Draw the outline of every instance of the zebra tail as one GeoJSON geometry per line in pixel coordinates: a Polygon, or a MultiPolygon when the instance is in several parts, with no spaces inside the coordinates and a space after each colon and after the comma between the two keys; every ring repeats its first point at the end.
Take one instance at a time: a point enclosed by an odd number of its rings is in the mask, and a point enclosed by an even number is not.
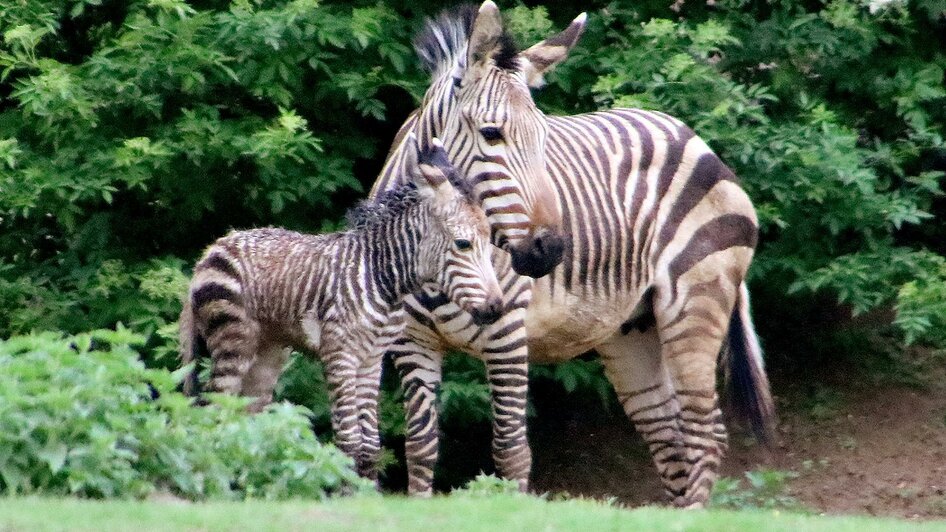
{"type": "Polygon", "coordinates": [[[740,418],[749,423],[758,441],[767,446],[775,441],[775,428],[777,421],[774,403],[764,366],[762,350],[754,329],[749,310],[749,293],[744,281],[740,287],[740,291],[737,303],[732,315],[729,331],[728,345],[725,354],[726,360],[723,361],[729,405],[740,418]]]}
{"type": "Polygon", "coordinates": [[[185,366],[193,362],[193,366],[183,382],[183,394],[193,397],[200,393],[200,387],[198,377],[199,360],[208,354],[205,342],[197,331],[195,324],[195,318],[189,294],[184,303],[179,322],[179,338],[181,365],[185,366]]]}

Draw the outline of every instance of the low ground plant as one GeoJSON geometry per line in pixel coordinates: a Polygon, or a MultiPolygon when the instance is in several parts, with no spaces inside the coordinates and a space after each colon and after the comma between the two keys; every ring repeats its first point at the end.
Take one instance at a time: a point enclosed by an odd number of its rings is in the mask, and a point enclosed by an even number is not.
{"type": "Polygon", "coordinates": [[[17,337],[0,342],[0,490],[0,494],[76,495],[86,497],[142,498],[161,491],[191,500],[299,497],[321,499],[334,494],[364,491],[370,487],[352,471],[350,460],[331,445],[319,443],[310,427],[307,409],[285,403],[274,405],[261,415],[247,416],[243,411],[246,400],[230,397],[211,397],[212,404],[205,408],[193,408],[191,399],[175,391],[181,374],[145,367],[135,347],[144,343],[144,338],[121,328],[71,336],[49,333],[17,337]]]}

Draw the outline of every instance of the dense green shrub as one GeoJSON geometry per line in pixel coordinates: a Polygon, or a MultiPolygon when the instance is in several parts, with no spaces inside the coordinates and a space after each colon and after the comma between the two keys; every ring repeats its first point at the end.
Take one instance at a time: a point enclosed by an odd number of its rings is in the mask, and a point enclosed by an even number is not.
{"type": "Polygon", "coordinates": [[[177,316],[162,303],[176,299],[181,287],[167,284],[157,310],[134,300],[155,268],[178,277],[184,263],[167,255],[190,257],[229,228],[276,223],[311,230],[334,227],[351,195],[364,189],[353,171],[357,160],[382,155],[391,139],[371,136],[386,109],[375,93],[387,86],[417,92],[419,72],[408,73],[407,22],[383,4],[324,5],[314,0],[281,2],[237,1],[227,6],[178,0],[107,2],[27,0],[0,5],[0,96],[0,275],[0,335],[48,328],[76,332],[133,320],[150,311],[152,321],[141,326],[148,333],[177,316]],[[348,193],[338,205],[331,199],[339,191],[348,193]]]}
{"type": "Polygon", "coordinates": [[[65,337],[50,333],[17,337],[0,343],[0,464],[0,494],[73,494],[90,497],[143,497],[160,490],[191,499],[222,499],[307,497],[320,499],[336,493],[371,489],[352,469],[350,459],[332,446],[319,443],[311,432],[305,408],[279,403],[260,415],[246,416],[242,399],[220,397],[208,408],[192,408],[191,400],[174,391],[179,379],[165,370],[145,369],[132,345],[141,345],[142,337],[123,329],[65,337]]]}

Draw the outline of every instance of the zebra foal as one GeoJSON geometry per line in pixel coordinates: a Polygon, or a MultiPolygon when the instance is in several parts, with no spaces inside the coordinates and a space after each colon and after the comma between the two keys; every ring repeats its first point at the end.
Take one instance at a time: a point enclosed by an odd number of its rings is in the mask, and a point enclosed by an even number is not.
{"type": "MultiPolygon", "coordinates": [[[[403,297],[429,282],[484,325],[499,318],[501,294],[490,260],[489,230],[483,212],[469,201],[469,191],[456,178],[438,141],[420,156],[419,177],[356,208],[349,216],[352,230],[322,235],[307,235],[276,228],[232,232],[211,245],[197,265],[181,318],[182,360],[185,365],[196,358],[205,347],[213,362],[207,390],[256,397],[249,410],[258,411],[271,401],[274,388],[290,347],[321,357],[329,384],[336,446],[354,459],[360,475],[375,479],[380,444],[377,424],[377,401],[382,355],[404,326],[403,297]],[[454,189],[451,177],[461,186],[454,189]]],[[[194,396],[197,388],[196,367],[185,384],[185,392],[194,396]]]]}

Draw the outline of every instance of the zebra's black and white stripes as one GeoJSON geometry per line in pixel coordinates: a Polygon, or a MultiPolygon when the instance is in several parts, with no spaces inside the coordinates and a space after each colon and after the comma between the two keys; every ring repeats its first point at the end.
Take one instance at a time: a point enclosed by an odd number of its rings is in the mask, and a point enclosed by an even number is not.
{"type": "MultiPolygon", "coordinates": [[[[273,228],[234,232],[212,244],[197,265],[181,318],[182,358],[185,365],[199,355],[203,345],[213,361],[208,390],[257,397],[250,410],[258,410],[271,401],[273,389],[285,361],[287,346],[318,356],[323,363],[332,402],[332,419],[336,445],[355,460],[360,474],[375,478],[380,443],[378,433],[377,404],[382,354],[401,331],[404,322],[403,297],[430,282],[479,323],[489,323],[500,316],[500,290],[490,260],[491,248],[485,214],[470,201],[468,189],[458,180],[459,190],[451,184],[452,172],[442,148],[436,142],[421,158],[420,177],[359,206],[350,216],[351,230],[327,235],[309,235],[273,228]]],[[[189,394],[197,393],[196,370],[184,387],[189,394]]]]}
{"type": "Polygon", "coordinates": [[[508,313],[492,326],[477,326],[455,305],[437,294],[420,294],[406,299],[408,321],[405,333],[391,348],[407,392],[410,491],[428,494],[437,445],[436,414],[411,405],[432,405],[439,381],[440,353],[447,348],[463,349],[485,360],[494,403],[494,456],[499,472],[526,487],[531,460],[525,437],[526,361],[559,362],[593,349],[598,352],[626,412],[648,444],[666,490],[675,506],[701,506],[706,502],[727,443],[716,394],[717,358],[728,337],[730,379],[744,387],[745,410],[762,436],[771,430],[774,412],[758,344],[749,317],[745,278],[758,236],[755,209],[733,175],[705,143],[680,121],[659,112],[624,109],[564,117],[546,117],[537,110],[528,92],[546,70],[563,60],[580,35],[586,19],[580,15],[565,31],[518,53],[494,38],[492,47],[482,47],[483,35],[502,36],[498,9],[486,1],[474,17],[463,11],[430,21],[419,43],[421,58],[435,61],[433,82],[420,110],[405,122],[373,193],[397,186],[397,169],[411,163],[403,138],[444,135],[452,159],[474,185],[488,214],[514,212],[525,236],[508,230],[501,215],[490,217],[495,243],[504,245],[503,236],[530,250],[506,245],[512,256],[497,252],[494,259],[508,313]],[[547,276],[533,280],[515,274],[541,271],[524,258],[544,247],[532,219],[537,213],[556,222],[564,261],[547,276]]]}

